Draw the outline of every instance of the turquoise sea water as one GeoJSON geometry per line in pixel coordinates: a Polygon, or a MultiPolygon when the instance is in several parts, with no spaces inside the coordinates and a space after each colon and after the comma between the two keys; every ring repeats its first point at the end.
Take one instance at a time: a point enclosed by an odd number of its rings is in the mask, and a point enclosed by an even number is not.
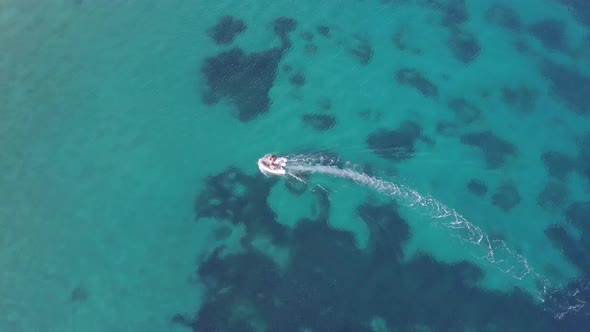
{"type": "Polygon", "coordinates": [[[590,5],[576,0],[466,1],[459,0],[269,1],[62,1],[6,0],[0,2],[0,145],[0,331],[587,331],[590,321],[590,236],[590,5]],[[268,151],[288,156],[291,177],[263,177],[255,162],[268,151]]]}

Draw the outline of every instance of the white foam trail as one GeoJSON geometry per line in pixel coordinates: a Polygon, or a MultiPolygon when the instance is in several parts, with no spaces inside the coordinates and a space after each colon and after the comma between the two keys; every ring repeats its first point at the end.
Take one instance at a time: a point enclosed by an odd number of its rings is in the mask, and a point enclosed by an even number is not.
{"type": "Polygon", "coordinates": [[[525,257],[509,249],[502,240],[492,239],[478,227],[467,220],[453,209],[430,197],[423,196],[409,187],[382,180],[350,169],[342,169],[332,166],[315,165],[317,166],[295,165],[288,167],[288,171],[293,172],[319,173],[349,179],[358,184],[370,187],[382,193],[395,197],[400,204],[407,206],[419,205],[423,208],[420,212],[440,221],[447,218],[452,220],[444,225],[454,230],[453,235],[469,244],[473,245],[479,249],[485,249],[486,254],[480,256],[505,272],[520,280],[533,272],[525,257]]]}
{"type": "MultiPolygon", "coordinates": [[[[541,301],[552,300],[551,308],[546,308],[554,313],[557,318],[563,318],[567,312],[573,311],[578,312],[584,307],[585,302],[576,297],[580,291],[577,289],[571,290],[568,300],[555,301],[553,287],[547,279],[533,270],[524,256],[513,250],[501,239],[493,239],[477,226],[470,222],[456,211],[433,198],[428,196],[423,196],[415,190],[406,186],[383,180],[352,169],[321,165],[312,165],[308,163],[317,162],[315,158],[303,156],[292,156],[287,167],[287,173],[293,174],[302,173],[319,173],[350,180],[360,185],[366,186],[393,197],[402,205],[409,206],[421,206],[417,211],[437,220],[437,225],[445,227],[452,231],[452,236],[458,238],[471,247],[470,252],[475,253],[479,252],[482,256],[475,256],[483,259],[502,271],[521,281],[526,277],[531,278],[537,286],[537,298],[541,301]],[[570,302],[574,302],[573,306],[570,302]]],[[[333,160],[326,158],[319,161],[323,163],[334,164],[333,160]]]]}

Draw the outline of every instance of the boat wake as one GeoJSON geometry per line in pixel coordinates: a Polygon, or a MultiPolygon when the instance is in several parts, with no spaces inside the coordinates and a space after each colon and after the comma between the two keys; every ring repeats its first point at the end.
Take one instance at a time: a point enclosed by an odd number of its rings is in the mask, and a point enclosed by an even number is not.
{"type": "Polygon", "coordinates": [[[561,319],[569,312],[581,313],[590,316],[590,312],[581,312],[585,304],[584,295],[590,291],[590,282],[577,282],[578,287],[568,287],[566,297],[562,290],[551,284],[548,279],[535,271],[530,265],[526,257],[509,247],[504,240],[493,238],[480,228],[468,220],[456,211],[431,196],[425,196],[410,187],[381,179],[356,170],[354,165],[349,164],[323,157],[297,156],[287,156],[289,161],[286,167],[286,174],[296,177],[304,173],[312,174],[314,173],[346,179],[396,199],[399,204],[408,207],[412,207],[415,212],[425,215],[439,226],[449,229],[452,236],[459,239],[468,247],[468,251],[478,259],[483,260],[507,274],[518,280],[526,279],[536,285],[537,289],[534,293],[538,300],[545,303],[546,308],[554,313],[556,317],[561,319]]]}

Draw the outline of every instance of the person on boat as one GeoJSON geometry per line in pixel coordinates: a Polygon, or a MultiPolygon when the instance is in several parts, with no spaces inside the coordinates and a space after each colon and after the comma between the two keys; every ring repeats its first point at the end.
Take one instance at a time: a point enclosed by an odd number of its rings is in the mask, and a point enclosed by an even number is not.
{"type": "Polygon", "coordinates": [[[276,162],[277,156],[271,154],[268,159],[269,163],[269,168],[274,170],[278,168],[278,165],[274,162],[276,162]]]}

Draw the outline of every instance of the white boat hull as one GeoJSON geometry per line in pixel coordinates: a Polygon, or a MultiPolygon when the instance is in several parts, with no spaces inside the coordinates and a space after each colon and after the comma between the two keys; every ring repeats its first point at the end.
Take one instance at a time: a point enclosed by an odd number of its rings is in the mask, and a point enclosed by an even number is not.
{"type": "Polygon", "coordinates": [[[267,156],[264,157],[259,159],[258,162],[258,166],[261,172],[266,175],[285,175],[287,171],[283,168],[286,166],[287,159],[285,158],[279,158],[275,161],[275,165],[280,166],[274,169],[268,167],[265,163],[267,156]]]}

